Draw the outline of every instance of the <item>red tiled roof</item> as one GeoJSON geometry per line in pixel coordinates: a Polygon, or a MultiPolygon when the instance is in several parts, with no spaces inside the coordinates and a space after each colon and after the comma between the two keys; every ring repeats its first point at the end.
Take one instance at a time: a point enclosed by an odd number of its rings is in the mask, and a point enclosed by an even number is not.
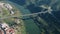
{"type": "Polygon", "coordinates": [[[10,28],[12,29],[8,29],[6,32],[7,34],[12,33],[13,34],[15,32],[14,29],[10,28]]]}

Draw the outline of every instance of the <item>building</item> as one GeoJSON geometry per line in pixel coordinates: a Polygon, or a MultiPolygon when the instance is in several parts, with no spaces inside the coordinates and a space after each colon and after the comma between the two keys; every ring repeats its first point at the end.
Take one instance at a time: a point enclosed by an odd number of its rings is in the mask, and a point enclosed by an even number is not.
{"type": "Polygon", "coordinates": [[[0,25],[1,25],[0,29],[1,27],[0,32],[0,34],[6,34],[4,33],[9,34],[15,34],[15,30],[14,29],[9,27],[8,24],[4,23],[1,23],[0,25]]]}
{"type": "Polygon", "coordinates": [[[12,10],[12,6],[9,4],[4,4],[4,5],[8,10],[12,10]]]}
{"type": "Polygon", "coordinates": [[[1,2],[0,1],[0,6],[3,6],[5,4],[1,2]]]}
{"type": "Polygon", "coordinates": [[[2,25],[2,29],[3,27],[6,31],[9,27],[6,23],[3,23],[2,25]]]}
{"type": "Polygon", "coordinates": [[[6,33],[7,34],[15,34],[15,32],[13,28],[11,28],[7,30],[6,33]]]}
{"type": "Polygon", "coordinates": [[[15,13],[12,11],[10,11],[10,14],[13,15],[15,13]]]}

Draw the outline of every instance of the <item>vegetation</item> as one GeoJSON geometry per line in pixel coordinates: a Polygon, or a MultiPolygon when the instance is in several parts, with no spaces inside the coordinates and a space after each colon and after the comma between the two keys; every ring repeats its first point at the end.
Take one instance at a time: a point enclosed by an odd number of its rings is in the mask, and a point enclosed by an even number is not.
{"type": "Polygon", "coordinates": [[[25,25],[27,34],[40,34],[40,30],[39,29],[32,19],[28,19],[30,20],[24,20],[25,23],[23,24],[25,25]]]}
{"type": "Polygon", "coordinates": [[[7,16],[10,15],[10,11],[5,8],[2,8],[3,14],[3,16],[7,16]]]}

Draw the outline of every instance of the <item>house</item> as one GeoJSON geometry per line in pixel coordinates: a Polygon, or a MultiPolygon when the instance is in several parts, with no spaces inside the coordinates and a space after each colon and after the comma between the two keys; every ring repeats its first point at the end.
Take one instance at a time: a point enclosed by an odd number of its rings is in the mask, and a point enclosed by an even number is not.
{"type": "Polygon", "coordinates": [[[5,7],[9,10],[13,9],[11,8],[13,7],[9,4],[4,4],[5,7]]]}
{"type": "Polygon", "coordinates": [[[7,34],[15,34],[15,33],[14,29],[11,28],[7,30],[6,33],[7,34]]]}
{"type": "Polygon", "coordinates": [[[4,33],[9,34],[15,34],[15,30],[14,29],[9,27],[8,24],[4,23],[1,23],[0,25],[2,26],[0,30],[0,34],[6,34],[4,33]]]}
{"type": "Polygon", "coordinates": [[[3,6],[5,4],[1,2],[0,1],[0,6],[3,6]]]}
{"type": "Polygon", "coordinates": [[[4,23],[0,25],[2,25],[2,29],[3,27],[6,31],[9,27],[6,23],[4,23]]]}
{"type": "Polygon", "coordinates": [[[14,11],[10,11],[10,14],[13,15],[14,13],[14,11]]]}

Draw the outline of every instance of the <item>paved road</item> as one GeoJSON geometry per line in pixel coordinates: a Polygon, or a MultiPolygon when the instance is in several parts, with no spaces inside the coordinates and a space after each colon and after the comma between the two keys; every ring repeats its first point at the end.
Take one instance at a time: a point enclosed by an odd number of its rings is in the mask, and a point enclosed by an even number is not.
{"type": "MultiPolygon", "coordinates": [[[[51,11],[47,10],[49,11],[43,11],[36,13],[29,14],[21,15],[20,16],[21,17],[26,16],[30,16],[33,15],[31,16],[36,15],[43,13],[43,14],[47,13],[51,13],[51,11]]],[[[6,19],[7,18],[18,17],[18,16],[7,16],[9,17],[0,18],[0,20],[6,19]]]]}

